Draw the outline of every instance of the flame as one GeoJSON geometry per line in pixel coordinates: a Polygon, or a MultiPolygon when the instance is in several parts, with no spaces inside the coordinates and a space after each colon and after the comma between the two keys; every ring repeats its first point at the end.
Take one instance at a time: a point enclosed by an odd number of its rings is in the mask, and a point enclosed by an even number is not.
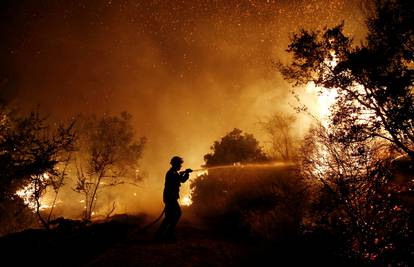
{"type": "MultiPolygon", "coordinates": [[[[331,114],[330,108],[335,102],[338,94],[337,89],[333,88],[332,89],[328,89],[321,87],[316,86],[314,82],[309,82],[306,86],[306,92],[310,94],[317,94],[316,106],[316,110],[318,118],[321,122],[324,127],[327,127],[329,124],[329,117],[331,114]]],[[[331,69],[336,67],[339,61],[338,57],[335,55],[334,51],[330,51],[331,59],[327,59],[323,62],[331,69]]]]}
{"type": "MultiPolygon", "coordinates": [[[[194,189],[189,189],[189,191],[188,192],[184,194],[184,196],[180,198],[180,204],[186,206],[191,206],[193,202],[192,199],[192,194],[194,189]]],[[[196,177],[199,177],[203,175],[207,175],[208,174],[208,170],[207,169],[203,169],[199,171],[195,171],[196,173],[196,177]]]]}
{"type": "MultiPolygon", "coordinates": [[[[337,89],[334,88],[328,89],[321,87],[316,86],[313,82],[309,82],[306,86],[305,90],[309,94],[317,94],[316,103],[313,104],[313,109],[317,113],[315,114],[320,121],[324,127],[328,128],[330,122],[329,117],[331,114],[330,108],[335,104],[338,93],[337,89]]],[[[364,113],[359,114],[355,114],[355,119],[356,123],[365,123],[370,120],[381,120],[374,112],[364,109],[364,113]]],[[[357,93],[361,96],[365,96],[366,94],[364,87],[360,84],[354,84],[353,87],[357,93]]],[[[355,105],[360,106],[356,99],[355,101],[355,105]]]]}
{"type": "MultiPolygon", "coordinates": [[[[16,195],[22,199],[25,204],[26,205],[34,212],[36,212],[37,206],[36,200],[34,199],[34,195],[36,191],[36,185],[33,183],[31,183],[16,191],[15,194],[16,195]]],[[[39,200],[39,207],[38,207],[40,211],[52,208],[52,205],[46,203],[46,202],[42,196],[39,200]]],[[[40,179],[41,182],[44,182],[50,179],[50,177],[48,173],[44,173],[38,176],[32,176],[33,179],[40,179]]],[[[59,199],[54,206],[59,203],[62,203],[61,199],[60,201],[59,199]]]]}
{"type": "Polygon", "coordinates": [[[320,87],[318,87],[312,82],[311,82],[307,84],[306,88],[306,92],[310,94],[314,94],[317,93],[318,95],[316,102],[316,110],[317,114],[316,114],[320,120],[323,126],[327,127],[329,123],[329,117],[331,114],[330,108],[335,102],[336,96],[337,98],[337,90],[335,89],[331,89],[327,90],[320,87]]]}
{"type": "Polygon", "coordinates": [[[190,206],[192,204],[191,193],[188,193],[188,194],[181,198],[180,200],[180,204],[186,206],[190,206]]]}
{"type": "MultiPolygon", "coordinates": [[[[325,129],[329,129],[330,117],[332,113],[331,108],[336,103],[338,94],[338,89],[332,88],[327,88],[316,86],[314,82],[310,82],[305,86],[306,93],[313,95],[317,94],[316,101],[311,104],[315,115],[325,129]]],[[[318,155],[318,162],[315,166],[314,173],[320,176],[326,172],[330,165],[330,159],[327,147],[320,144],[316,144],[316,148],[315,155],[318,155]]],[[[366,123],[370,121],[380,120],[380,117],[378,116],[372,111],[362,108],[360,113],[356,114],[352,114],[356,124],[361,123],[366,123]]],[[[354,83],[352,86],[358,96],[362,98],[368,94],[362,84],[354,83]]],[[[324,63],[331,68],[334,68],[338,63],[338,59],[333,52],[331,52],[332,60],[326,60],[324,63]]],[[[361,107],[361,105],[357,100],[353,100],[355,105],[361,107]]]]}

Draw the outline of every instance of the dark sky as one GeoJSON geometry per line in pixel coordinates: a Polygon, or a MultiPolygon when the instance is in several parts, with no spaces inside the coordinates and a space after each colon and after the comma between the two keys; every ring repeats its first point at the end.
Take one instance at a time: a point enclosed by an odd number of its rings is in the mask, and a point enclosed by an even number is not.
{"type": "Polygon", "coordinates": [[[360,0],[311,0],[295,1],[291,0],[257,1],[157,1],[49,0],[35,0],[29,1],[1,0],[0,5],[0,96],[6,101],[28,110],[39,104],[41,109],[59,120],[81,112],[101,114],[107,112],[114,114],[126,110],[134,116],[134,122],[138,135],[144,135],[149,139],[142,164],[154,181],[161,181],[171,155],[183,155],[187,165],[195,168],[202,163],[202,158],[214,141],[235,127],[261,135],[256,122],[263,116],[269,115],[273,111],[290,109],[287,98],[290,87],[272,67],[272,61],[285,60],[289,34],[301,28],[320,28],[337,24],[345,20],[345,30],[360,40],[364,33],[364,21],[360,7],[360,0]]]}

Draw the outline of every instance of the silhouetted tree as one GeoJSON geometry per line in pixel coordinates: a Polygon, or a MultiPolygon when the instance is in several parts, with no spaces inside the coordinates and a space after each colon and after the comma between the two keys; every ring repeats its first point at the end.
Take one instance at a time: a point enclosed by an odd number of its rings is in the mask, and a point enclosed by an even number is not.
{"type": "MultiPolygon", "coordinates": [[[[310,180],[312,185],[318,185],[317,210],[320,215],[320,223],[333,229],[346,241],[349,251],[377,266],[408,266],[414,246],[412,226],[412,209],[395,200],[394,196],[402,187],[395,189],[394,176],[386,162],[396,156],[396,151],[407,155],[414,161],[414,124],[413,85],[414,71],[412,67],[414,46],[414,10],[411,1],[385,0],[376,0],[375,5],[375,14],[367,20],[368,30],[367,40],[359,46],[352,46],[352,40],[343,34],[343,24],[336,27],[319,32],[302,31],[294,35],[288,50],[293,56],[293,62],[287,66],[279,66],[284,77],[298,85],[314,82],[321,90],[336,90],[337,96],[330,109],[329,126],[318,125],[311,130],[302,147],[300,163],[301,174],[310,180]]],[[[412,190],[414,186],[411,182],[404,185],[407,190],[412,190]]]]}
{"type": "Polygon", "coordinates": [[[67,151],[67,153],[63,153],[59,160],[59,162],[55,171],[52,175],[51,184],[55,193],[53,200],[50,207],[49,213],[47,217],[47,223],[49,226],[58,197],[58,195],[60,191],[65,184],[65,180],[68,178],[69,166],[72,160],[74,149],[70,149],[72,150],[67,151]]]}
{"type": "Polygon", "coordinates": [[[294,155],[297,142],[293,129],[296,118],[295,116],[286,114],[279,113],[275,113],[260,123],[262,127],[268,135],[268,139],[271,147],[271,152],[272,156],[276,158],[280,158],[286,161],[291,160],[294,155]]]}
{"type": "Polygon", "coordinates": [[[57,172],[56,166],[60,160],[62,154],[73,149],[74,136],[73,127],[73,122],[66,126],[60,125],[56,127],[52,127],[48,125],[45,118],[40,116],[39,111],[33,112],[27,116],[16,116],[3,107],[0,110],[1,121],[0,122],[0,167],[2,170],[0,174],[0,202],[16,198],[16,190],[24,188],[30,188],[25,195],[27,201],[32,204],[42,224],[47,228],[47,223],[40,213],[40,200],[48,187],[52,185],[54,176],[57,172]]]}
{"type": "Polygon", "coordinates": [[[138,165],[138,161],[141,157],[145,142],[145,137],[137,140],[131,122],[131,115],[123,111],[119,116],[113,116],[105,115],[100,118],[94,117],[86,118],[80,122],[78,151],[76,154],[77,183],[75,191],[84,195],[85,199],[85,209],[84,218],[89,220],[91,218],[100,190],[106,187],[122,184],[128,180],[134,182],[142,177],[137,176],[138,165]]]}
{"type": "Polygon", "coordinates": [[[303,31],[294,35],[288,50],[293,56],[293,62],[288,66],[279,66],[285,78],[298,84],[305,84],[311,81],[325,90],[336,90],[338,94],[335,105],[331,109],[332,114],[331,119],[332,127],[336,128],[336,136],[340,142],[347,143],[375,138],[381,138],[387,141],[400,151],[408,154],[414,159],[414,114],[413,93],[412,89],[414,76],[413,62],[414,52],[414,33],[412,25],[414,24],[414,10],[412,1],[382,0],[375,0],[376,14],[367,20],[368,34],[366,41],[359,46],[352,46],[352,39],[343,33],[343,24],[321,32],[303,31]]]}
{"type": "Polygon", "coordinates": [[[215,141],[211,148],[212,152],[204,156],[205,164],[207,166],[213,166],[231,164],[239,163],[243,163],[262,162],[267,160],[267,157],[260,146],[258,141],[250,134],[244,133],[240,130],[235,128],[230,132],[225,135],[220,141],[215,141]]]}

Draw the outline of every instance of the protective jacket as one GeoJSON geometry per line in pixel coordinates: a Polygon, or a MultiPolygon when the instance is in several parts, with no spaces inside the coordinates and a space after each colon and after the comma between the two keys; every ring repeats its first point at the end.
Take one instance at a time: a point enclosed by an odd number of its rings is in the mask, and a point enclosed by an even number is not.
{"type": "Polygon", "coordinates": [[[167,171],[165,178],[165,185],[163,193],[163,199],[164,203],[172,202],[173,201],[177,201],[179,198],[179,189],[182,183],[188,180],[189,176],[189,172],[178,172],[172,168],[167,171]]]}

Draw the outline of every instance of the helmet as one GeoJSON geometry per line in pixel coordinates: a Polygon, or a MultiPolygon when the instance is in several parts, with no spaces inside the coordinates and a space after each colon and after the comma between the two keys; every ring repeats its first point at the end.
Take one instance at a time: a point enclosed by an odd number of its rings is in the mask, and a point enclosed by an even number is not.
{"type": "Polygon", "coordinates": [[[182,158],[178,156],[175,156],[171,158],[170,164],[173,165],[180,164],[184,162],[182,158]]]}

